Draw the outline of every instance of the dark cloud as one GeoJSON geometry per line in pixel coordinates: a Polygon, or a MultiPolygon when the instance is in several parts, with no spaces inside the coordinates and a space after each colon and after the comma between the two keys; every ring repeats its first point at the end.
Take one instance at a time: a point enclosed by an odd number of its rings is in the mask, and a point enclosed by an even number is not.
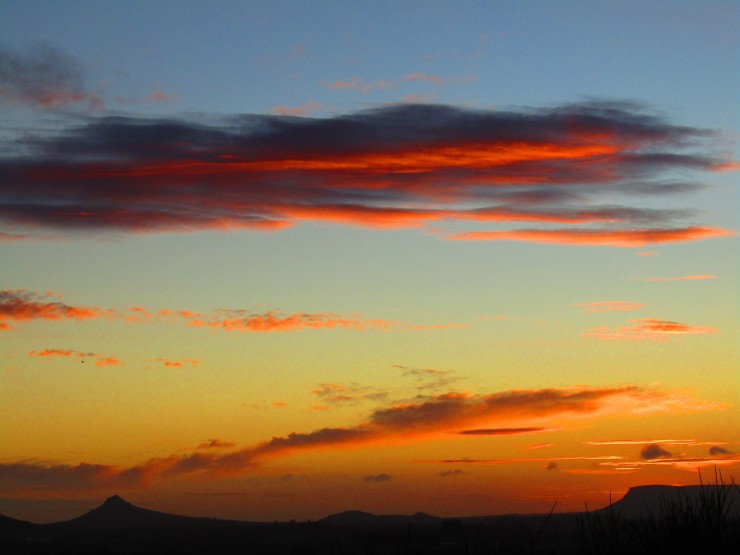
{"type": "Polygon", "coordinates": [[[391,475],[383,473],[375,475],[369,475],[364,477],[363,480],[369,482],[385,482],[391,480],[391,475]]]}
{"type": "Polygon", "coordinates": [[[467,109],[436,105],[399,105],[321,119],[262,115],[244,115],[198,122],[163,118],[97,117],[45,137],[15,138],[9,155],[0,161],[0,219],[24,236],[28,230],[162,232],[241,228],[276,230],[310,220],[375,228],[438,228],[441,221],[457,220],[472,225],[522,221],[539,225],[592,226],[588,228],[537,229],[460,233],[452,237],[459,240],[518,240],[628,246],[653,242],[695,240],[730,233],[685,223],[695,216],[691,210],[649,208],[598,203],[598,196],[619,191],[629,199],[648,194],[670,196],[699,187],[691,182],[674,183],[665,177],[676,169],[719,170],[725,161],[713,157],[706,143],[711,135],[704,130],[674,125],[629,103],[605,102],[516,111],[467,109]]]}
{"type": "Polygon", "coordinates": [[[709,454],[713,456],[732,454],[733,452],[727,449],[720,446],[713,446],[709,448],[709,454]]]}
{"type": "Polygon", "coordinates": [[[668,458],[672,457],[672,454],[658,445],[659,444],[653,444],[645,446],[641,449],[640,454],[641,457],[646,460],[650,460],[662,458],[668,458]]]}
{"type": "Polygon", "coordinates": [[[364,401],[382,401],[388,397],[388,392],[386,391],[355,383],[322,383],[311,391],[325,402],[338,405],[343,405],[345,404],[354,405],[364,401]]]}
{"type": "Polygon", "coordinates": [[[19,52],[6,48],[0,47],[0,103],[46,108],[68,108],[73,105],[91,107],[102,107],[102,98],[85,90],[82,65],[75,59],[45,44],[38,44],[24,52],[19,52]]]}
{"type": "Polygon", "coordinates": [[[532,433],[545,431],[549,431],[547,428],[539,427],[525,427],[521,428],[498,428],[492,429],[488,428],[482,429],[475,429],[463,430],[457,433],[463,435],[482,435],[486,436],[493,435],[512,435],[532,433]]]}
{"type": "Polygon", "coordinates": [[[443,471],[436,474],[439,476],[442,477],[447,477],[456,476],[464,474],[464,472],[460,469],[454,469],[452,470],[443,471]]]}
{"type": "Polygon", "coordinates": [[[546,469],[546,470],[551,471],[557,470],[558,469],[558,465],[556,462],[552,461],[551,461],[547,464],[546,469]]]}

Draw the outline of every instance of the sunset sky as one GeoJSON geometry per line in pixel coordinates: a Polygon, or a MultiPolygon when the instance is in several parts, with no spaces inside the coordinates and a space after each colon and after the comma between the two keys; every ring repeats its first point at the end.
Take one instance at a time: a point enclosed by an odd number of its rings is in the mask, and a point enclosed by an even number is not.
{"type": "Polygon", "coordinates": [[[714,477],[714,468],[740,479],[740,403],[738,217],[740,3],[729,1],[298,2],[84,1],[48,2],[4,0],[0,13],[0,513],[37,522],[71,519],[115,493],[136,504],[173,513],[253,520],[315,519],[344,510],[452,516],[522,512],[573,511],[604,505],[637,484],[694,484],[714,477]]]}

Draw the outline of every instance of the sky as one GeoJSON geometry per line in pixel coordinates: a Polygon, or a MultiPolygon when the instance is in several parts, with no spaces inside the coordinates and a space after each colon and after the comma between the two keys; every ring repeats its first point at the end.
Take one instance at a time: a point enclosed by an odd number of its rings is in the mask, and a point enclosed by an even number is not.
{"type": "Polygon", "coordinates": [[[41,523],[72,518],[115,493],[140,506],[181,514],[262,521],[319,518],[344,510],[449,516],[558,511],[597,507],[642,484],[692,485],[739,474],[740,426],[738,211],[740,6],[733,1],[685,2],[367,2],[5,1],[0,12],[0,513],[41,523]]]}

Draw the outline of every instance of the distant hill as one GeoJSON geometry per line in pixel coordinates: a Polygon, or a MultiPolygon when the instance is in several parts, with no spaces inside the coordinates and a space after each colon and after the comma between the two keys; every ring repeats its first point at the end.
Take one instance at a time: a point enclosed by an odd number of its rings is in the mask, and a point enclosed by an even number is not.
{"type": "Polygon", "coordinates": [[[104,530],[128,528],[198,526],[224,524],[249,524],[246,522],[192,517],[176,515],[138,507],[115,495],[110,497],[99,507],[81,516],[71,520],[47,525],[58,530],[104,530]]]}
{"type": "MultiPolygon", "coordinates": [[[[659,516],[664,508],[676,504],[699,504],[702,500],[702,496],[709,498],[715,497],[720,494],[720,486],[709,485],[701,486],[685,486],[647,485],[632,487],[623,498],[616,502],[609,508],[602,509],[598,512],[612,510],[627,518],[646,518],[650,516],[659,516]]],[[[725,507],[728,511],[728,515],[735,518],[740,518],[740,488],[734,486],[726,487],[727,497],[725,501],[725,507]]]]}

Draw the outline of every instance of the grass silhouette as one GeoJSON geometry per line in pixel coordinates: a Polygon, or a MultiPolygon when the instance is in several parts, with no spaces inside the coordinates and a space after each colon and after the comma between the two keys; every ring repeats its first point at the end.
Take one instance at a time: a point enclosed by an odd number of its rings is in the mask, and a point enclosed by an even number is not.
{"type": "Polygon", "coordinates": [[[689,496],[680,489],[676,499],[661,498],[658,512],[650,511],[647,518],[627,518],[611,504],[603,511],[597,513],[588,511],[579,519],[576,534],[576,544],[579,553],[599,555],[634,554],[651,554],[685,552],[695,552],[704,553],[725,550],[732,552],[740,545],[740,518],[729,515],[734,499],[729,498],[733,490],[739,489],[732,477],[727,483],[721,472],[715,468],[715,484],[705,485],[700,472],[700,493],[694,497],[689,496]]]}

